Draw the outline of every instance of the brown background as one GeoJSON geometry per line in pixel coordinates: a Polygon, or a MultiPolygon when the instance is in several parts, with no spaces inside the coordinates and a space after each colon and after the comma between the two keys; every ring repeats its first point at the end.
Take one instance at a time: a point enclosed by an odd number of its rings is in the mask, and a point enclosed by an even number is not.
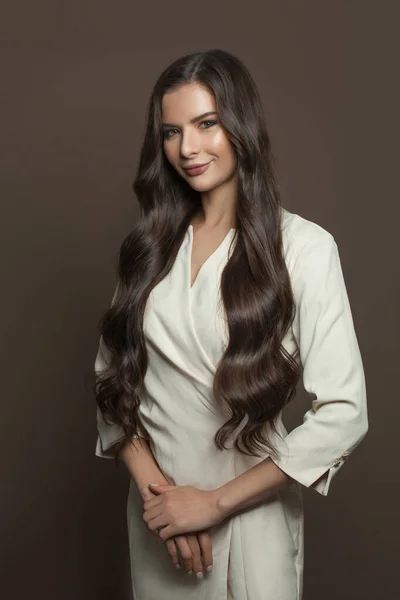
{"type": "MultiPolygon", "coordinates": [[[[63,2],[3,0],[2,32],[1,275],[1,359],[3,387],[1,411],[1,595],[8,600],[39,596],[42,600],[127,600],[131,597],[125,510],[128,476],[123,465],[116,471],[113,462],[95,458],[95,406],[84,379],[92,370],[97,347],[97,321],[111,299],[115,281],[114,268],[118,247],[136,219],[137,207],[131,188],[144,128],[144,114],[151,88],[161,70],[181,54],[217,47],[231,51],[246,63],[259,86],[278,163],[284,206],[330,230],[338,244],[366,374],[371,430],[334,481],[327,498],[304,488],[306,511],[306,553],[304,600],[375,600],[382,592],[386,598],[400,597],[399,536],[398,400],[399,212],[398,174],[399,170],[398,11],[395,2],[314,1],[222,3],[145,3],[84,0],[63,2]]],[[[308,401],[302,394],[286,414],[288,429],[299,423],[308,401]]]]}

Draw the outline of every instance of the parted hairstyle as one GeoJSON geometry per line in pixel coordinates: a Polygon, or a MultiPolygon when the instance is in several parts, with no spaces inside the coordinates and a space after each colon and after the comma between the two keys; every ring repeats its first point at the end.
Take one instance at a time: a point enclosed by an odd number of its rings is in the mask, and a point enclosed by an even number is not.
{"type": "Polygon", "coordinates": [[[146,129],[133,189],[140,205],[140,219],[121,245],[118,258],[118,283],[113,302],[100,319],[99,330],[109,356],[107,368],[97,375],[94,390],[97,404],[106,422],[120,425],[124,434],[111,448],[117,458],[124,443],[138,432],[138,410],[148,362],[143,326],[144,311],[150,292],[171,270],[192,217],[202,209],[200,193],[192,189],[167,160],[163,150],[162,101],[164,94],[190,82],[205,86],[215,97],[219,121],[229,137],[237,156],[238,189],[235,236],[237,243],[221,275],[221,295],[228,332],[228,343],[217,366],[213,383],[213,394],[216,402],[223,403],[230,417],[216,432],[214,440],[217,449],[223,450],[227,440],[239,426],[245,424],[234,439],[235,449],[252,456],[278,455],[276,449],[267,433],[269,428],[279,435],[275,423],[278,413],[296,394],[296,387],[302,369],[295,359],[299,351],[291,356],[281,344],[295,317],[295,304],[289,276],[283,253],[282,230],[283,213],[275,174],[274,161],[259,94],[249,71],[239,59],[224,50],[215,49],[183,56],[168,66],[155,83],[147,109],[146,129]]]}

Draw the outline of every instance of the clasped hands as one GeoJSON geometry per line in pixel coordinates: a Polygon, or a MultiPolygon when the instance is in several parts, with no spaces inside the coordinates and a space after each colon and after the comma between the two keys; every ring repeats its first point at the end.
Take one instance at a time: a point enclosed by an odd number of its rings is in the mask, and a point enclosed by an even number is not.
{"type": "Polygon", "coordinates": [[[188,486],[176,486],[174,481],[168,484],[142,487],[141,493],[144,504],[144,510],[143,517],[148,529],[154,534],[158,536],[158,543],[163,543],[174,566],[180,569],[181,563],[188,575],[196,573],[197,578],[201,578],[212,569],[213,558],[211,538],[207,528],[225,517],[218,508],[216,492],[209,492],[188,486]],[[173,515],[178,514],[178,523],[170,516],[169,509],[172,505],[173,515]],[[186,520],[184,525],[181,518],[182,514],[186,515],[186,520]],[[174,535],[173,531],[186,531],[187,532],[174,535]],[[178,492],[172,495],[167,493],[174,489],[178,492]],[[203,526],[207,527],[203,530],[197,529],[203,526]],[[198,519],[200,510],[202,518],[198,519]],[[161,523],[166,523],[163,529],[161,523]]]}
{"type": "Polygon", "coordinates": [[[163,542],[173,536],[204,530],[222,521],[225,517],[218,505],[218,490],[202,490],[191,486],[157,485],[149,484],[148,488],[155,496],[144,501],[143,519],[150,531],[155,532],[160,529],[158,536],[163,542]]]}

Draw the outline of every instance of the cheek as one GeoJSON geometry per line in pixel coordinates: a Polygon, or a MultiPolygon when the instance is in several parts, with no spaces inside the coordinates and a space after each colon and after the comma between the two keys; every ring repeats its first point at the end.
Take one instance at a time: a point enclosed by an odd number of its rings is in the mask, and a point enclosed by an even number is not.
{"type": "Polygon", "coordinates": [[[229,139],[223,131],[219,131],[215,136],[213,143],[213,149],[218,155],[220,159],[229,161],[230,162],[236,162],[236,157],[234,149],[229,139]]]}
{"type": "Polygon", "coordinates": [[[212,138],[211,142],[214,150],[219,153],[223,154],[227,152],[229,147],[229,142],[227,138],[225,133],[221,130],[218,130],[212,138]]]}

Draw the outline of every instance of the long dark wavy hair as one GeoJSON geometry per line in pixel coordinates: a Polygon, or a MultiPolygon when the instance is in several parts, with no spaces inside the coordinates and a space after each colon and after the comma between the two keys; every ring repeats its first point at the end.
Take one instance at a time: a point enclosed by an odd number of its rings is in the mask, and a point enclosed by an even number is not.
{"type": "Polygon", "coordinates": [[[147,110],[147,124],[133,189],[140,205],[140,217],[132,232],[124,240],[119,252],[118,283],[112,304],[99,321],[100,333],[109,355],[108,368],[98,375],[94,387],[97,404],[107,422],[121,426],[125,436],[111,447],[117,458],[124,443],[138,432],[138,410],[148,363],[143,326],[144,309],[150,292],[171,270],[192,217],[202,209],[200,193],[192,189],[167,160],[163,150],[162,101],[164,94],[186,84],[194,82],[206,87],[215,97],[219,119],[237,154],[238,189],[235,236],[237,243],[221,275],[221,297],[226,314],[229,342],[216,368],[212,391],[216,401],[224,403],[230,417],[216,432],[214,442],[219,451],[225,449],[225,443],[237,427],[247,421],[233,442],[237,450],[252,456],[277,455],[277,451],[266,431],[267,424],[279,435],[275,423],[278,413],[294,397],[301,370],[295,355],[290,355],[281,343],[295,316],[295,304],[284,256],[281,230],[283,214],[276,177],[273,158],[259,94],[250,73],[240,60],[228,52],[215,49],[186,55],[169,65],[155,83],[147,110]]]}

